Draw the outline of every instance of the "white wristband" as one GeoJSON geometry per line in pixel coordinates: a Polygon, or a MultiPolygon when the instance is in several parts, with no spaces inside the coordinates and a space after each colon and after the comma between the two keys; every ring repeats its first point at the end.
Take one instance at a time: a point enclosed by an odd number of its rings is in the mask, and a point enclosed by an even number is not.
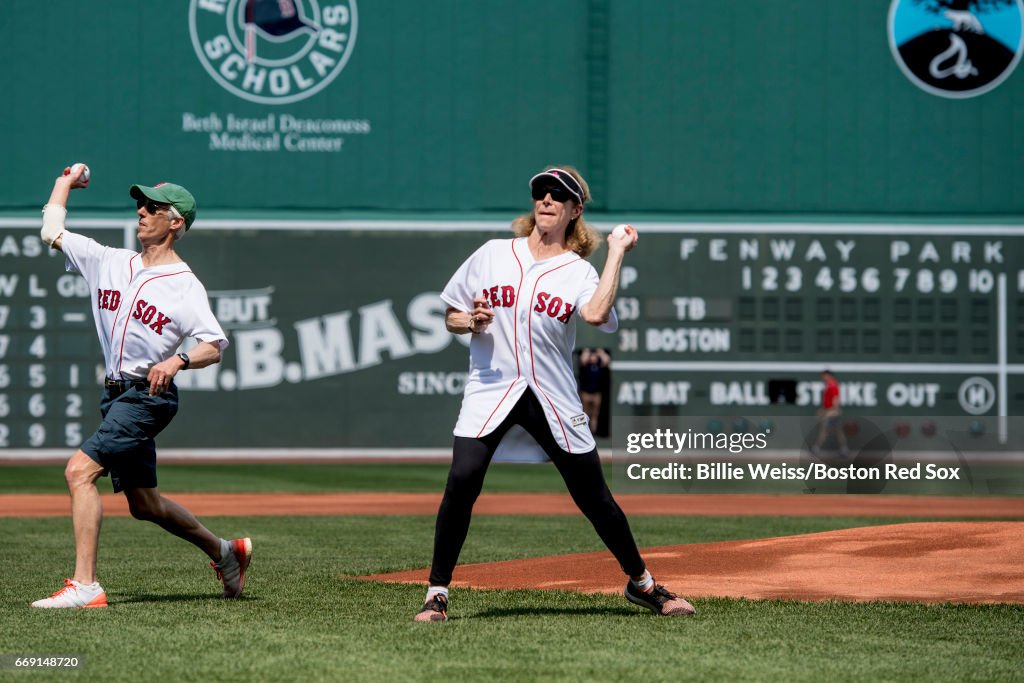
{"type": "Polygon", "coordinates": [[[52,246],[53,242],[65,231],[65,220],[67,213],[67,209],[61,205],[53,204],[48,204],[43,207],[43,222],[41,230],[41,238],[48,246],[52,246]]]}

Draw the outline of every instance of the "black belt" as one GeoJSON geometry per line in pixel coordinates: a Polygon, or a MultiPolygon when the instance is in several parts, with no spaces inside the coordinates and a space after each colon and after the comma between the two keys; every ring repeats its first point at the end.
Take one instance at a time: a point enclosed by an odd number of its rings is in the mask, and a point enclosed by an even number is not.
{"type": "Polygon", "coordinates": [[[140,379],[129,379],[117,380],[107,377],[104,380],[104,389],[122,394],[130,388],[144,389],[148,390],[150,384],[148,380],[140,379]]]}

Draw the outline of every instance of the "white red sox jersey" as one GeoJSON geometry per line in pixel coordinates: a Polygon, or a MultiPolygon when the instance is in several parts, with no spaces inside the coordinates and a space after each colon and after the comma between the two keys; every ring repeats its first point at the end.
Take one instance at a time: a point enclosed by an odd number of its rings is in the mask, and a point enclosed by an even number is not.
{"type": "MultiPolygon", "coordinates": [[[[493,431],[504,420],[528,386],[532,389],[544,410],[552,435],[562,449],[574,454],[596,448],[578,395],[572,357],[575,344],[577,315],[598,288],[599,276],[591,264],[572,251],[535,262],[524,238],[489,240],[458,268],[440,296],[450,306],[465,312],[472,312],[474,297],[486,297],[495,317],[483,333],[472,335],[470,346],[470,368],[460,414],[454,430],[456,436],[479,438],[493,431]]],[[[613,333],[619,325],[613,308],[610,320],[599,329],[613,333]]]]}
{"type": "Polygon", "coordinates": [[[130,250],[106,247],[89,238],[65,231],[61,239],[68,272],[81,273],[90,286],[93,314],[106,365],[106,375],[115,379],[144,379],[153,365],[172,356],[186,337],[192,337],[201,342],[216,342],[223,350],[229,343],[210,308],[206,290],[184,262],[143,268],[141,254],[130,250]]]}

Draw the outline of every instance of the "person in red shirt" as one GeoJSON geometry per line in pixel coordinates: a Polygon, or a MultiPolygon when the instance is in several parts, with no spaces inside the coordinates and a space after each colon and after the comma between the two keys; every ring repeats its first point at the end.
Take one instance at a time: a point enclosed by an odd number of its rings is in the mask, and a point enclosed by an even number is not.
{"type": "Polygon", "coordinates": [[[839,457],[845,457],[849,454],[845,435],[840,427],[841,408],[840,399],[840,387],[834,375],[827,369],[822,371],[821,378],[824,384],[821,407],[817,411],[819,427],[817,439],[811,450],[814,455],[819,455],[830,434],[834,434],[838,447],[839,457]]]}

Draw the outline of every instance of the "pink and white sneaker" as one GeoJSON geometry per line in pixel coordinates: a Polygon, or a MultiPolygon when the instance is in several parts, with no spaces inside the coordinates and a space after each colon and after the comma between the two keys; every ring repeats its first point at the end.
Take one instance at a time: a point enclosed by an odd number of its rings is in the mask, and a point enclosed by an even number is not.
{"type": "Polygon", "coordinates": [[[638,588],[630,580],[624,590],[624,595],[631,602],[649,609],[656,614],[668,616],[690,615],[695,614],[696,610],[688,601],[669,591],[664,586],[655,583],[650,591],[644,591],[638,588]]]}

